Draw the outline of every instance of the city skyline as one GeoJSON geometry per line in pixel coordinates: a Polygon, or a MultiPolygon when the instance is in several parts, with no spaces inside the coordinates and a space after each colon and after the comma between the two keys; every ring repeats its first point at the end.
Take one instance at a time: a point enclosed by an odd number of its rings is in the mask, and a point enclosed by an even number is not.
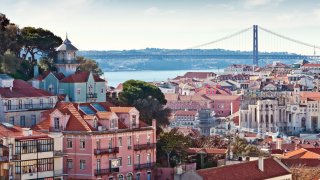
{"type": "MultiPolygon", "coordinates": [[[[137,1],[117,0],[102,1],[96,0],[66,1],[59,0],[54,2],[29,0],[23,1],[15,1],[1,0],[1,12],[7,15],[11,22],[18,24],[21,27],[29,26],[40,27],[47,29],[64,38],[67,31],[71,40],[82,50],[113,50],[132,49],[155,48],[174,48],[183,49],[211,41],[253,25],[257,24],[269,29],[293,38],[316,45],[320,45],[320,39],[315,38],[320,30],[320,3],[314,0],[304,2],[296,0],[237,0],[223,1],[219,0],[195,2],[196,1],[151,1],[141,0],[137,1]]],[[[251,42],[247,42],[250,49],[251,42]]],[[[311,50],[309,51],[305,53],[311,54],[311,50]]],[[[267,50],[271,47],[265,47],[267,50]]],[[[234,48],[237,49],[236,44],[234,48]]]]}

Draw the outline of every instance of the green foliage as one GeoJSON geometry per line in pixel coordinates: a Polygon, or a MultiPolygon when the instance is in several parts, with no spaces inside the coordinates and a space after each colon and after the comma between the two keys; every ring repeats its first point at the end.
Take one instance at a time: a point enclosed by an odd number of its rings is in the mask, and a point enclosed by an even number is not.
{"type": "Polygon", "coordinates": [[[262,153],[257,147],[257,146],[250,144],[245,140],[247,139],[241,138],[237,136],[234,140],[232,144],[231,143],[232,149],[233,154],[237,157],[242,156],[257,156],[262,155],[262,153]]]}
{"type": "Polygon", "coordinates": [[[119,96],[120,102],[123,106],[133,106],[139,110],[142,121],[143,120],[151,125],[152,119],[157,119],[157,126],[164,126],[169,124],[169,118],[171,110],[165,107],[166,101],[164,95],[159,88],[151,84],[142,81],[136,80],[128,80],[123,85],[123,90],[119,96]]]}
{"type": "Polygon", "coordinates": [[[54,60],[51,58],[44,56],[46,57],[42,57],[39,62],[39,65],[41,72],[46,71],[55,71],[57,70],[55,66],[54,65],[54,60]]]}
{"type": "Polygon", "coordinates": [[[226,148],[225,145],[225,144],[222,138],[218,136],[201,136],[192,139],[192,147],[199,148],[226,148]]]}
{"type": "Polygon", "coordinates": [[[19,54],[21,47],[18,42],[18,37],[19,27],[12,23],[11,24],[9,19],[7,19],[5,15],[0,13],[0,55],[4,55],[5,52],[9,50],[17,55],[19,54]]]}
{"type": "Polygon", "coordinates": [[[25,61],[17,57],[12,53],[7,53],[2,56],[0,54],[0,72],[8,74],[17,79],[29,80],[29,79],[33,77],[33,65],[35,65],[31,62],[25,61]]]}
{"type": "Polygon", "coordinates": [[[92,74],[96,74],[100,76],[104,74],[103,73],[99,66],[99,64],[94,60],[90,59],[80,56],[76,58],[78,59],[77,60],[80,64],[80,66],[78,68],[79,71],[88,71],[94,73],[92,74]]]}
{"type": "Polygon", "coordinates": [[[185,149],[189,147],[190,145],[190,140],[189,138],[184,136],[180,133],[175,132],[177,131],[171,130],[173,131],[162,133],[160,134],[160,138],[157,143],[157,158],[161,159],[164,155],[167,157],[167,165],[170,166],[170,157],[172,157],[173,152],[179,156],[182,156],[185,149]]]}
{"type": "Polygon", "coordinates": [[[25,55],[27,56],[28,54],[31,55],[31,60],[34,61],[35,59],[35,55],[37,54],[42,55],[44,54],[52,58],[55,56],[55,48],[59,46],[62,42],[61,38],[53,34],[51,31],[40,28],[28,27],[24,27],[21,31],[19,41],[20,43],[24,48],[25,55]]]}
{"type": "Polygon", "coordinates": [[[123,85],[123,91],[120,96],[120,101],[129,105],[133,105],[136,100],[141,99],[154,98],[158,100],[160,104],[165,105],[167,101],[166,100],[164,96],[164,95],[159,88],[149,83],[143,81],[135,80],[127,80],[123,85]]]}

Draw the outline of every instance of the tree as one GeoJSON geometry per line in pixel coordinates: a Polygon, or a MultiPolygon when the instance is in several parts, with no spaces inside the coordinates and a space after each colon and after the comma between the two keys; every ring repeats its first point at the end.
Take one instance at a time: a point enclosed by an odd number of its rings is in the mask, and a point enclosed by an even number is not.
{"type": "Polygon", "coordinates": [[[57,47],[62,43],[62,39],[59,37],[53,34],[51,31],[40,28],[28,27],[26,27],[21,30],[19,41],[24,48],[23,48],[25,55],[25,56],[29,55],[31,56],[31,60],[34,61],[35,59],[35,54],[42,55],[44,54],[52,58],[54,57],[56,52],[55,49],[57,47]]]}
{"type": "Polygon", "coordinates": [[[92,73],[100,76],[104,74],[103,73],[99,66],[99,64],[94,60],[90,59],[80,56],[76,58],[78,59],[77,60],[80,64],[80,66],[78,68],[79,71],[87,71],[92,72],[92,73]]]}
{"type": "Polygon", "coordinates": [[[154,98],[158,100],[160,104],[165,105],[167,101],[166,100],[164,96],[164,95],[159,88],[149,83],[143,82],[145,81],[133,80],[127,80],[123,85],[123,91],[120,96],[120,101],[125,104],[129,105],[133,105],[136,100],[141,99],[154,98]]]}
{"type": "Polygon", "coordinates": [[[57,70],[55,66],[54,65],[54,61],[53,59],[46,56],[45,56],[41,58],[39,62],[39,66],[41,71],[55,71],[57,70]]]}
{"type": "Polygon", "coordinates": [[[291,167],[290,169],[292,173],[292,179],[295,180],[315,180],[320,178],[320,168],[314,167],[299,166],[297,167],[291,167]]]}
{"type": "Polygon", "coordinates": [[[18,26],[12,23],[10,23],[10,20],[6,18],[6,16],[5,15],[0,13],[0,55],[4,55],[4,53],[8,50],[9,50],[14,53],[18,56],[21,48],[21,46],[18,42],[18,34],[19,30],[18,26]]]}
{"type": "Polygon", "coordinates": [[[194,138],[192,141],[192,147],[201,148],[225,148],[225,145],[222,139],[218,136],[199,136],[201,137],[194,138]]]}
{"type": "Polygon", "coordinates": [[[143,120],[151,125],[152,119],[156,119],[159,126],[164,126],[169,124],[169,119],[171,112],[171,110],[165,107],[166,101],[163,94],[159,88],[151,84],[142,81],[136,80],[128,80],[123,85],[123,90],[119,97],[120,103],[124,106],[133,106],[139,110],[142,121],[143,120]]]}
{"type": "MultiPolygon", "coordinates": [[[[167,166],[170,167],[170,155],[174,152],[178,154],[186,149],[190,144],[189,139],[181,134],[182,133],[177,133],[176,131],[172,130],[173,131],[162,133],[160,134],[160,138],[158,142],[157,143],[157,149],[159,154],[165,153],[167,158],[167,166]]],[[[162,155],[158,156],[156,156],[160,158],[161,156],[162,155]]]]}

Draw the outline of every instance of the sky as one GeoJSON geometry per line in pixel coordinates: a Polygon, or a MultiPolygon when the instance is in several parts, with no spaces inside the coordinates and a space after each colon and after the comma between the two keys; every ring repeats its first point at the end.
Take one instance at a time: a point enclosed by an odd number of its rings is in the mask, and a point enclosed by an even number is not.
{"type": "MultiPolygon", "coordinates": [[[[41,27],[49,30],[64,39],[66,32],[73,44],[81,50],[115,50],[153,48],[187,48],[215,40],[246,28],[250,27],[254,24],[301,41],[320,46],[320,0],[314,0],[54,0],[0,0],[0,13],[4,13],[11,21],[22,27],[28,26],[41,27]]],[[[239,37],[223,45],[232,49],[251,48],[252,42],[252,32],[250,31],[239,37]]],[[[271,38],[263,43],[259,38],[259,47],[267,49],[276,49],[281,43],[271,38]]],[[[306,48],[306,53],[313,53],[313,48],[306,48]]],[[[301,50],[303,48],[295,47],[291,49],[301,50]]],[[[282,46],[290,46],[283,42],[282,46]]],[[[263,38],[268,39],[267,34],[263,38]]]]}

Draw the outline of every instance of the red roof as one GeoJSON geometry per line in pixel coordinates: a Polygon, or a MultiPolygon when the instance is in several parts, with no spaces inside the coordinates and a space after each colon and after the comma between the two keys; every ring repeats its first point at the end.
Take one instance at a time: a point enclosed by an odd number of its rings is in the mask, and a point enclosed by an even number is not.
{"type": "Polygon", "coordinates": [[[188,72],[182,77],[187,78],[192,78],[205,79],[209,77],[215,76],[216,74],[212,72],[188,72]]]}
{"type": "Polygon", "coordinates": [[[281,159],[281,160],[286,166],[291,167],[299,167],[303,166],[310,167],[316,167],[320,168],[320,159],[281,159]]]}
{"type": "Polygon", "coordinates": [[[320,67],[320,64],[308,63],[310,64],[304,64],[303,67],[320,67]]]}
{"type": "Polygon", "coordinates": [[[258,180],[278,177],[291,174],[288,170],[281,165],[281,162],[272,158],[266,158],[268,159],[264,159],[264,171],[261,171],[258,167],[258,161],[251,161],[232,165],[224,166],[216,168],[211,168],[199,170],[196,172],[205,180],[258,180]]]}
{"type": "Polygon", "coordinates": [[[0,93],[1,97],[6,98],[11,98],[28,97],[37,97],[50,96],[54,96],[54,95],[46,91],[32,87],[31,85],[26,82],[22,80],[17,79],[13,81],[13,87],[11,91],[9,87],[7,88],[0,88],[0,93]]]}
{"type": "Polygon", "coordinates": [[[48,136],[44,134],[43,133],[32,130],[32,135],[30,136],[25,136],[23,135],[23,131],[22,127],[16,126],[15,125],[7,126],[1,123],[0,124],[0,137],[13,137],[18,138],[29,137],[27,138],[32,139],[34,138],[48,136]]]}
{"type": "Polygon", "coordinates": [[[176,110],[175,116],[195,116],[197,113],[197,111],[190,111],[182,110],[178,110],[177,112],[176,110]]]}
{"type": "Polygon", "coordinates": [[[45,71],[44,73],[43,71],[43,74],[37,77],[39,78],[36,79],[41,80],[45,79],[51,72],[58,80],[64,79],[62,78],[65,78],[65,75],[62,73],[53,72],[49,71],[45,71]]]}
{"type": "MultiPolygon", "coordinates": [[[[69,76],[61,80],[60,82],[69,83],[74,83],[87,82],[90,74],[90,72],[84,71],[82,72],[76,72],[76,73],[69,76]]],[[[105,80],[101,78],[97,75],[93,75],[94,81],[97,82],[105,82],[105,80]]]]}

